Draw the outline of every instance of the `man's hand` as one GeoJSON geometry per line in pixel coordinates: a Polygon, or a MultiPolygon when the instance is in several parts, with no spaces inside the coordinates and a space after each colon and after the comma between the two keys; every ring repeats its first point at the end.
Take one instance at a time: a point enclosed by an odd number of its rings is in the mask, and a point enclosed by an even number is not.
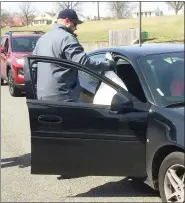
{"type": "Polygon", "coordinates": [[[105,58],[108,60],[113,61],[114,60],[111,53],[109,51],[107,54],[106,52],[105,58]]]}

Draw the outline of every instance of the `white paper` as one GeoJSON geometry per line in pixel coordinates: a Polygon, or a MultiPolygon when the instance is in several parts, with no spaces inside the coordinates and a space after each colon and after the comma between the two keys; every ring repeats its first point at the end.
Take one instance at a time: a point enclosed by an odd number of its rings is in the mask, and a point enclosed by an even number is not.
{"type": "MultiPolygon", "coordinates": [[[[111,103],[113,96],[118,92],[115,90],[111,87],[102,82],[94,98],[93,103],[93,104],[110,105],[111,105],[111,103]]],[[[114,82],[121,86],[123,88],[127,91],[128,91],[125,85],[121,79],[116,75],[114,71],[107,71],[105,74],[106,77],[110,79],[114,82]]]]}

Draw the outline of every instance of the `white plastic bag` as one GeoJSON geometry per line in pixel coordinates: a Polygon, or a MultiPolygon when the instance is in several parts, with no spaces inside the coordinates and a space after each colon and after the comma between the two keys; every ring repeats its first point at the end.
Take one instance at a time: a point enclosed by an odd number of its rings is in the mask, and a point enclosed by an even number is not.
{"type": "MultiPolygon", "coordinates": [[[[110,105],[111,105],[111,103],[113,96],[117,93],[116,90],[115,90],[111,87],[102,82],[94,98],[93,103],[93,104],[110,105]]],[[[108,71],[105,73],[105,77],[109,78],[111,80],[119,85],[127,91],[128,91],[128,90],[122,80],[116,75],[114,71],[108,71]]]]}

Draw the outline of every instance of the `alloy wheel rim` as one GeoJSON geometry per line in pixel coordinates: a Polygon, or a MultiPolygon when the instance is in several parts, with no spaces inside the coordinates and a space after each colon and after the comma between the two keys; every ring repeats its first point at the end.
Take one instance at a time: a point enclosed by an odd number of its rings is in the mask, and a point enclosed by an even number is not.
{"type": "Polygon", "coordinates": [[[185,182],[185,168],[184,166],[179,164],[174,164],[176,165],[172,165],[167,171],[165,175],[164,184],[164,189],[165,195],[167,202],[184,202],[184,198],[185,182]]]}

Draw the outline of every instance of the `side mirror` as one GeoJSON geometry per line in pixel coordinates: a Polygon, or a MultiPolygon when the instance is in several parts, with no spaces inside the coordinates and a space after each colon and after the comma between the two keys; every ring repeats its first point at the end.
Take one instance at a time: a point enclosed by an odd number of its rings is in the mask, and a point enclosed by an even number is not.
{"type": "Polygon", "coordinates": [[[133,108],[133,104],[131,100],[125,96],[119,93],[115,94],[112,100],[111,105],[111,111],[114,111],[121,112],[125,110],[125,108],[133,108]]]}
{"type": "Polygon", "coordinates": [[[6,48],[5,47],[1,47],[0,51],[1,49],[1,53],[5,53],[6,52],[6,48]]]}

